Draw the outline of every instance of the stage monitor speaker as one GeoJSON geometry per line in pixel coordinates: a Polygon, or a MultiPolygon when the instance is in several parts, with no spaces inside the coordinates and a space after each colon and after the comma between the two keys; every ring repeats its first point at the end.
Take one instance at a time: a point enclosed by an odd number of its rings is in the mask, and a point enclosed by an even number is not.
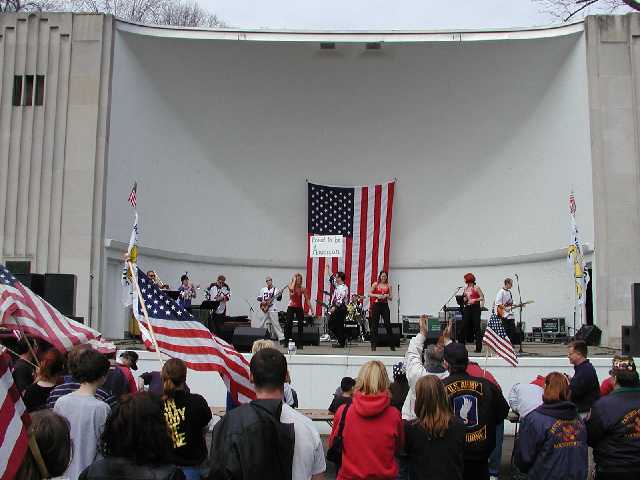
{"type": "MultiPolygon", "coordinates": [[[[303,328],[302,345],[309,345],[320,346],[320,328],[313,326],[306,326],[306,324],[303,328]]],[[[296,343],[299,343],[298,332],[297,327],[293,329],[292,334],[293,338],[296,343]]]]}
{"type": "Polygon", "coordinates": [[[622,326],[621,328],[622,332],[621,337],[621,353],[624,355],[636,356],[640,355],[640,327],[628,326],[622,326]]]}
{"type": "Polygon", "coordinates": [[[575,335],[575,340],[581,340],[586,342],[590,346],[597,346],[600,344],[601,334],[601,330],[597,326],[591,325],[583,325],[578,331],[575,335]]]}
{"type": "Polygon", "coordinates": [[[44,275],[44,299],[66,316],[75,316],[76,289],[77,279],[76,275],[70,274],[54,274],[48,273],[44,275]]]}
{"type": "Polygon", "coordinates": [[[389,347],[392,345],[399,347],[400,343],[401,325],[397,323],[391,323],[392,331],[392,338],[389,338],[389,336],[384,325],[380,326],[378,329],[378,337],[376,342],[376,346],[389,347]]]}
{"type": "Polygon", "coordinates": [[[40,274],[20,274],[14,274],[15,278],[23,285],[28,288],[39,296],[44,297],[44,275],[40,274]]]}
{"type": "Polygon", "coordinates": [[[636,328],[640,328],[640,283],[634,283],[631,285],[632,305],[632,326],[636,328]]]}
{"type": "Polygon", "coordinates": [[[240,352],[250,352],[254,341],[269,338],[269,334],[267,328],[237,327],[236,326],[232,339],[233,346],[240,352]]]}
{"type": "Polygon", "coordinates": [[[30,274],[31,261],[15,261],[7,260],[5,264],[6,267],[13,275],[17,277],[17,274],[30,274]]]}

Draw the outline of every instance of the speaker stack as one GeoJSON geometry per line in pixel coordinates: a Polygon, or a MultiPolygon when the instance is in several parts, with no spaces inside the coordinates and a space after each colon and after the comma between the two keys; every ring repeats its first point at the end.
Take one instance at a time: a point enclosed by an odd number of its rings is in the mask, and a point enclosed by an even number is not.
{"type": "Polygon", "coordinates": [[[621,336],[622,344],[621,353],[625,355],[629,355],[633,356],[640,355],[640,283],[635,283],[631,285],[632,307],[632,326],[621,326],[621,336]]]}
{"type": "Polygon", "coordinates": [[[320,328],[313,326],[306,326],[306,324],[303,328],[302,341],[300,343],[297,327],[293,329],[292,333],[293,339],[297,344],[302,343],[302,345],[307,345],[320,346],[320,328]]]}
{"type": "Polygon", "coordinates": [[[236,327],[233,334],[232,341],[233,346],[240,352],[250,352],[254,341],[269,338],[269,333],[266,328],[236,327]]]}
{"type": "Polygon", "coordinates": [[[401,325],[397,323],[391,323],[392,336],[390,338],[384,326],[379,326],[378,330],[378,334],[376,342],[376,346],[385,347],[389,347],[391,346],[400,347],[401,325]]]}
{"type": "Polygon", "coordinates": [[[52,305],[63,314],[70,317],[75,317],[75,308],[77,279],[76,275],[71,274],[49,273],[44,274],[44,299],[52,305]]]}

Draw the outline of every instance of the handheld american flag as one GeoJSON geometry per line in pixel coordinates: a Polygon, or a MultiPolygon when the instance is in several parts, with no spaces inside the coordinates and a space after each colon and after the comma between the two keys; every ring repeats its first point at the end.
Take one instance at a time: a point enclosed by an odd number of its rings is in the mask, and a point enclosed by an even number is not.
{"type": "Polygon", "coordinates": [[[147,323],[139,297],[133,300],[133,311],[138,323],[145,346],[150,350],[155,350],[154,344],[157,343],[159,351],[166,355],[183,360],[189,368],[199,371],[217,371],[235,400],[243,404],[255,398],[255,391],[250,380],[249,365],[245,358],[226,342],[214,335],[176,302],[167,296],[138,268],[134,266],[140,294],[144,301],[150,325],[147,323]]]}
{"type": "Polygon", "coordinates": [[[15,384],[9,367],[10,359],[8,353],[0,353],[0,480],[9,480],[14,478],[25,456],[28,446],[28,436],[27,429],[29,422],[29,418],[19,392],[15,384]]]}
{"type": "Polygon", "coordinates": [[[132,189],[129,195],[128,200],[132,207],[135,209],[137,204],[137,182],[134,182],[133,188],[132,189]]]}
{"type": "Polygon", "coordinates": [[[315,315],[321,315],[324,291],[329,290],[329,279],[325,272],[327,264],[332,272],[343,271],[345,275],[345,282],[352,293],[364,295],[375,280],[379,270],[388,270],[395,181],[382,184],[354,187],[336,187],[308,183],[308,220],[306,284],[310,291],[310,298],[315,301],[315,315]],[[310,254],[310,242],[313,235],[341,235],[345,238],[343,256],[339,258],[312,258],[310,254]]]}
{"type": "Polygon", "coordinates": [[[0,264],[0,326],[10,329],[19,330],[24,333],[44,339],[57,349],[61,351],[68,351],[75,345],[100,339],[101,333],[66,317],[32,291],[24,286],[7,270],[5,266],[0,264]]]}
{"type": "Polygon", "coordinates": [[[512,344],[506,333],[501,319],[497,315],[492,314],[485,330],[483,338],[483,343],[493,350],[497,355],[515,367],[518,365],[518,359],[512,344]]]}

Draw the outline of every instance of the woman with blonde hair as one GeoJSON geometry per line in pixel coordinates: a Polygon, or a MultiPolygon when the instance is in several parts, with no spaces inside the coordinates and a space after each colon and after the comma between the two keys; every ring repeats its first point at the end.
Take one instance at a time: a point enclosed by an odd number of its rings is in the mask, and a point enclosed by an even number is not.
{"type": "Polygon", "coordinates": [[[395,479],[399,473],[395,456],[402,447],[404,435],[400,412],[391,406],[390,383],[388,374],[384,365],[379,361],[369,361],[361,367],[357,378],[352,402],[339,407],[335,415],[329,445],[332,446],[339,436],[339,431],[342,423],[342,450],[341,467],[337,475],[337,480],[356,479],[395,479]]]}
{"type": "Polygon", "coordinates": [[[405,424],[405,451],[409,459],[411,480],[427,479],[432,480],[463,480],[464,463],[463,454],[465,440],[465,431],[464,426],[451,410],[443,382],[437,377],[430,374],[419,379],[416,384],[415,419],[405,424]]]}
{"type": "Polygon", "coordinates": [[[522,421],[515,454],[515,463],[522,472],[527,473],[528,480],[586,480],[588,473],[588,451],[586,426],[580,419],[575,405],[568,401],[570,392],[568,378],[563,373],[553,372],[546,376],[543,397],[543,404],[528,414],[522,421]]]}
{"type": "Polygon", "coordinates": [[[183,472],[187,480],[197,480],[201,479],[200,466],[207,457],[207,451],[205,439],[205,430],[211,419],[212,414],[205,399],[200,395],[191,393],[185,390],[187,371],[186,363],[180,359],[172,358],[165,362],[161,373],[163,385],[164,416],[168,427],[173,446],[173,461],[183,472]]]}
{"type": "Polygon", "coordinates": [[[298,341],[296,341],[296,346],[299,350],[303,348],[303,341],[302,343],[304,320],[304,310],[309,308],[307,291],[303,283],[303,278],[301,273],[295,273],[288,286],[289,294],[290,298],[286,312],[285,337],[283,342],[283,346],[287,345],[288,341],[293,339],[293,324],[294,316],[298,323],[298,341]]]}

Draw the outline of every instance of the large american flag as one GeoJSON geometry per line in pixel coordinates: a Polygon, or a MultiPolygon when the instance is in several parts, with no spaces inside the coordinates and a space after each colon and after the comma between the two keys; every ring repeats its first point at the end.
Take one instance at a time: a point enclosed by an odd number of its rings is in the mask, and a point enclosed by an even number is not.
{"type": "Polygon", "coordinates": [[[98,331],[66,317],[39,296],[24,286],[7,270],[5,266],[0,264],[0,325],[8,329],[19,330],[24,333],[44,339],[57,349],[61,351],[69,351],[75,344],[88,343],[94,340],[99,342],[101,335],[98,331]]]}
{"type": "Polygon", "coordinates": [[[483,336],[483,343],[493,350],[497,355],[515,367],[518,365],[518,359],[513,346],[505,331],[502,321],[497,315],[492,314],[489,320],[483,336]]]}
{"type": "Polygon", "coordinates": [[[329,277],[325,271],[328,263],[330,273],[344,271],[346,278],[346,284],[352,293],[365,294],[376,279],[380,270],[388,270],[395,182],[357,187],[337,187],[308,183],[308,220],[306,284],[310,291],[310,298],[316,302],[312,306],[317,316],[322,314],[321,302],[329,300],[323,292],[330,290],[329,277]],[[313,235],[344,235],[344,255],[340,258],[310,258],[310,240],[313,235]]]}
{"type": "Polygon", "coordinates": [[[17,471],[21,465],[28,447],[28,440],[27,427],[29,423],[29,418],[19,392],[14,382],[10,368],[10,359],[8,353],[0,353],[0,480],[9,480],[14,479],[17,471]]]}
{"type": "Polygon", "coordinates": [[[141,302],[137,298],[133,303],[133,311],[138,323],[143,341],[149,350],[155,350],[152,334],[157,342],[159,350],[166,355],[183,360],[189,368],[199,371],[218,371],[234,400],[244,403],[255,399],[255,391],[250,380],[249,365],[246,358],[225,341],[214,335],[176,302],[167,296],[148,278],[140,268],[135,268],[139,287],[151,325],[150,329],[144,316],[141,302]]]}

